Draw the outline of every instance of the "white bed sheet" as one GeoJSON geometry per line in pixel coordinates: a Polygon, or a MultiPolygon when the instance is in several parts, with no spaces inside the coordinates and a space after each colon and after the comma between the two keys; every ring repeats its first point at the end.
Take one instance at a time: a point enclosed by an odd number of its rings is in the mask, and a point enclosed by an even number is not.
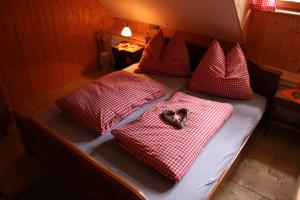
{"type": "MultiPolygon", "coordinates": [[[[187,173],[180,182],[175,184],[138,160],[117,146],[117,143],[111,134],[110,131],[100,137],[96,132],[92,132],[80,127],[72,120],[62,114],[54,105],[36,115],[35,118],[62,136],[79,149],[111,169],[139,188],[149,200],[179,200],[183,199],[188,200],[200,200],[205,199],[221,175],[229,166],[240,149],[243,143],[256,126],[261,118],[265,108],[266,103],[266,99],[256,94],[253,99],[244,101],[216,97],[188,91],[187,89],[182,89],[185,93],[199,97],[218,101],[231,103],[234,107],[234,112],[228,121],[220,128],[197,158],[187,173]]],[[[183,87],[188,79],[153,76],[150,76],[166,86],[168,92],[166,96],[141,108],[124,120],[116,125],[113,129],[133,120],[142,114],[145,110],[159,102],[166,100],[175,92],[183,87]]],[[[135,65],[125,69],[127,71],[134,71],[135,65]]],[[[147,76],[142,74],[140,76],[147,76]]]]}

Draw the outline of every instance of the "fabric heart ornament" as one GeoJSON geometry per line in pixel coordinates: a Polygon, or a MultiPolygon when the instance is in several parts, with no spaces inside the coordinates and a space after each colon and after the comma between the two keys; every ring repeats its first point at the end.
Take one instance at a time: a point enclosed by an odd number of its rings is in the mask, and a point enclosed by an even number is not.
{"type": "Polygon", "coordinates": [[[179,108],[181,109],[176,109],[175,111],[171,110],[165,110],[161,115],[161,116],[165,121],[178,128],[178,129],[182,129],[185,125],[189,117],[189,113],[188,109],[184,108],[179,108]]]}

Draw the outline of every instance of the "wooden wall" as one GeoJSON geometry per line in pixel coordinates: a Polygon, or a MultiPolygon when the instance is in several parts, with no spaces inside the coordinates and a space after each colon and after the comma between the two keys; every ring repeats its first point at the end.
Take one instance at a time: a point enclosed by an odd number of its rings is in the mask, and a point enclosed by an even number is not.
{"type": "MultiPolygon", "coordinates": [[[[242,42],[242,38],[240,24],[234,0],[225,1],[215,0],[153,0],[149,1],[129,0],[99,0],[103,5],[103,6],[109,10],[112,16],[125,19],[153,24],[188,32],[198,34],[209,37],[217,38],[223,40],[231,42],[242,42]]],[[[250,0],[236,0],[242,3],[250,0]]]]}
{"type": "Polygon", "coordinates": [[[4,95],[1,88],[1,84],[0,87],[0,138],[1,136],[2,131],[6,130],[6,129],[11,122],[11,120],[9,112],[5,99],[4,95]]]}
{"type": "MultiPolygon", "coordinates": [[[[0,1],[0,80],[11,106],[29,100],[33,100],[50,90],[96,67],[96,50],[95,33],[97,29],[114,29],[119,31],[128,22],[134,33],[141,40],[152,32],[150,24],[112,17],[101,5],[98,0],[12,0],[8,1],[0,1]]],[[[247,43],[247,56],[256,60],[261,63],[300,74],[300,41],[299,36],[300,16],[280,13],[254,11],[251,15],[247,43]]],[[[209,45],[211,38],[187,32],[183,32],[186,40],[203,45],[209,45]]],[[[247,0],[235,0],[241,25],[245,22],[247,10],[247,0]]],[[[168,36],[173,35],[174,29],[163,27],[164,33],[168,36]]]]}
{"type": "Polygon", "coordinates": [[[276,12],[271,12],[253,11],[251,15],[250,21],[250,25],[248,34],[247,51],[247,56],[254,59],[263,64],[264,64],[291,72],[300,74],[300,15],[291,14],[276,12]]]}
{"type": "Polygon", "coordinates": [[[243,40],[243,43],[246,43],[248,30],[249,26],[249,20],[251,11],[250,0],[234,0],[235,5],[237,13],[239,19],[241,32],[243,40]]]}
{"type": "Polygon", "coordinates": [[[95,34],[97,29],[108,28],[112,25],[112,17],[102,7],[98,0],[11,0],[7,1],[0,1],[0,77],[6,93],[9,97],[11,105],[15,105],[21,102],[34,99],[52,89],[96,67],[96,57],[97,59],[95,34]]]}
{"type": "MultiPolygon", "coordinates": [[[[133,37],[132,35],[132,40],[135,41],[135,40],[140,43],[145,43],[145,37],[148,36],[153,36],[156,32],[150,24],[136,21],[119,18],[114,17],[113,20],[113,25],[111,30],[112,32],[117,34],[121,32],[122,28],[128,23],[128,24],[132,31],[133,37]]],[[[180,31],[186,41],[194,43],[203,46],[207,46],[211,43],[214,38],[188,32],[182,31],[180,31]]],[[[172,28],[161,26],[162,29],[165,37],[169,37],[173,35],[176,30],[172,28]]],[[[219,40],[222,44],[223,49],[226,51],[232,48],[232,47],[235,43],[219,40]]]]}

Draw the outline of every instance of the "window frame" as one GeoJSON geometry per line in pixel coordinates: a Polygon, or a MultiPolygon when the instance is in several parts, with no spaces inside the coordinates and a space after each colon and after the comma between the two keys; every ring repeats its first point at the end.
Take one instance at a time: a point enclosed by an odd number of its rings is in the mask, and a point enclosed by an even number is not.
{"type": "Polygon", "coordinates": [[[279,9],[287,10],[292,11],[300,12],[300,1],[286,0],[278,0],[277,3],[276,8],[279,9]]]}

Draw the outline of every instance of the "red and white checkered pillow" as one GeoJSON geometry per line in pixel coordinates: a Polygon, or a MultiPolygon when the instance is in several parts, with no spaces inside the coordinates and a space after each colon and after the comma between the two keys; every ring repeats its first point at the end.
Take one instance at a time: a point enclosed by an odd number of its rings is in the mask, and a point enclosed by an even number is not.
{"type": "Polygon", "coordinates": [[[145,48],[143,55],[139,63],[139,68],[137,71],[138,73],[143,72],[153,73],[155,74],[173,76],[179,77],[190,76],[191,74],[191,69],[188,51],[184,40],[180,33],[175,33],[166,46],[162,30],[159,31],[152,39],[145,48]]]}
{"type": "Polygon", "coordinates": [[[118,71],[102,77],[94,82],[83,87],[62,98],[58,99],[55,103],[61,110],[81,125],[91,130],[94,130],[100,133],[104,133],[114,125],[126,117],[140,107],[157,99],[165,95],[166,93],[164,88],[158,83],[153,80],[136,76],[135,74],[124,71],[118,71]]]}
{"type": "Polygon", "coordinates": [[[233,111],[233,106],[227,103],[221,103],[198,98],[185,94],[181,92],[177,92],[169,101],[160,103],[146,111],[139,119],[113,130],[112,133],[116,138],[120,146],[140,160],[154,168],[162,174],[172,180],[178,182],[183,177],[199,154],[204,148],[215,133],[230,116],[233,111]],[[167,109],[174,110],[181,108],[185,108],[189,110],[190,114],[186,126],[182,129],[178,129],[162,120],[160,114],[167,109]]]}
{"type": "Polygon", "coordinates": [[[165,47],[165,43],[164,39],[163,32],[160,30],[151,40],[145,48],[144,53],[143,51],[143,56],[148,56],[152,57],[156,60],[159,61],[163,52],[165,47]]]}
{"type": "Polygon", "coordinates": [[[205,55],[200,62],[189,83],[189,89],[196,91],[212,94],[225,97],[240,99],[250,99],[254,96],[250,85],[250,81],[246,61],[242,50],[238,44],[225,56],[223,51],[217,40],[214,40],[208,49],[205,55]]]}

